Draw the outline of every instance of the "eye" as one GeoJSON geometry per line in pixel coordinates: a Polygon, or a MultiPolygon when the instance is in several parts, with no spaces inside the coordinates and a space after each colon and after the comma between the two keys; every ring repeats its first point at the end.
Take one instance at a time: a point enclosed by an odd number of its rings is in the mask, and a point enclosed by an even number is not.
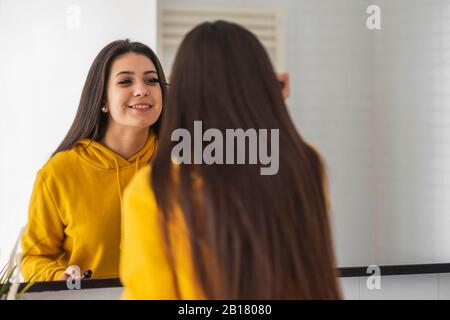
{"type": "Polygon", "coordinates": [[[125,80],[123,80],[117,83],[120,85],[126,85],[131,83],[131,80],[127,79],[125,80]]]}
{"type": "Polygon", "coordinates": [[[154,86],[158,84],[159,84],[160,80],[159,82],[159,79],[155,78],[149,78],[151,79],[147,79],[146,81],[149,85],[154,86]]]}

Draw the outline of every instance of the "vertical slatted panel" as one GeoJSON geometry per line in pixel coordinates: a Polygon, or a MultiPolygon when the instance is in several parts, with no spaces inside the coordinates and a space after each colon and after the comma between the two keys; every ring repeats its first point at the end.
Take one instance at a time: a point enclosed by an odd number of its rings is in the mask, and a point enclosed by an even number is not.
{"type": "Polygon", "coordinates": [[[263,44],[268,52],[275,67],[279,70],[283,70],[283,41],[280,28],[279,27],[280,11],[276,10],[252,8],[253,9],[245,8],[216,6],[168,5],[161,4],[159,9],[158,48],[158,52],[165,69],[169,75],[176,52],[184,37],[192,28],[201,23],[206,21],[225,20],[237,23],[245,27],[254,33],[263,44]]]}

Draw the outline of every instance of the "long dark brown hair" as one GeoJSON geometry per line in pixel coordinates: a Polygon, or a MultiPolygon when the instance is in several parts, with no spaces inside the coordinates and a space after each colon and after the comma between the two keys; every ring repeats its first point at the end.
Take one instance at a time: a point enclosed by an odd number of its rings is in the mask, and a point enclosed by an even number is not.
{"type": "MultiPolygon", "coordinates": [[[[203,23],[188,33],[177,53],[172,72],[167,111],[164,115],[150,179],[158,204],[169,257],[173,265],[174,257],[167,226],[174,213],[173,203],[178,204],[187,226],[196,280],[205,297],[211,299],[333,299],[340,298],[335,261],[323,182],[326,176],[320,156],[302,140],[289,115],[271,63],[265,49],[253,34],[239,25],[222,21],[203,23]],[[204,129],[216,128],[223,132],[228,128],[279,129],[279,171],[276,175],[261,176],[259,165],[179,165],[177,180],[168,179],[174,171],[170,153],[176,142],[171,142],[171,133],[178,128],[186,128],[194,137],[193,122],[201,119],[204,129]]],[[[176,284],[176,271],[172,265],[176,284]]]]}
{"type": "MultiPolygon", "coordinates": [[[[165,112],[164,104],[166,100],[167,90],[165,76],[160,61],[154,52],[147,46],[139,42],[130,42],[129,39],[113,41],[105,46],[96,57],[91,66],[83,88],[79,104],[75,118],[66,136],[56,150],[52,155],[71,148],[74,144],[83,139],[100,140],[104,137],[107,126],[108,115],[100,110],[106,97],[106,90],[111,67],[115,59],[124,54],[131,52],[144,55],[150,59],[155,66],[162,92],[162,96],[163,106],[161,115],[165,112]]],[[[158,135],[161,121],[161,116],[150,128],[158,135]]]]}

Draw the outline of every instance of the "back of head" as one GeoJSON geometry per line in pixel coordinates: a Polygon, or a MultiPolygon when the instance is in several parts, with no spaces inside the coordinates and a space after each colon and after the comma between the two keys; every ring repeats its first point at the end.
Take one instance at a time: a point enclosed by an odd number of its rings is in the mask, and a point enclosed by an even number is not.
{"type": "Polygon", "coordinates": [[[162,119],[158,150],[154,159],[151,180],[158,204],[165,219],[170,219],[173,202],[179,203],[189,230],[194,265],[199,283],[207,298],[220,299],[325,299],[339,298],[333,249],[322,181],[324,174],[320,156],[304,142],[296,130],[287,110],[270,60],[264,48],[253,34],[239,25],[222,21],[200,24],[186,36],[177,54],[172,72],[167,109],[162,119]],[[242,164],[181,164],[179,172],[179,192],[172,192],[173,182],[167,179],[172,170],[171,151],[177,142],[171,141],[172,132],[181,127],[195,136],[194,121],[202,121],[203,130],[216,129],[224,133],[227,129],[260,130],[279,130],[279,149],[269,147],[273,153],[279,151],[279,168],[273,175],[261,175],[260,166],[248,163],[242,164]],[[201,179],[201,188],[195,183],[201,179]]]}

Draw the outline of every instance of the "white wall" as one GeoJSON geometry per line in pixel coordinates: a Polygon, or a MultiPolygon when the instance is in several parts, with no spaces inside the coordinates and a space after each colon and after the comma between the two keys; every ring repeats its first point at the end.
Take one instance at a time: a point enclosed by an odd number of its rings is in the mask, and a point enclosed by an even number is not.
{"type": "Polygon", "coordinates": [[[377,200],[378,206],[374,214],[377,218],[378,247],[376,258],[379,263],[400,264],[450,262],[450,108],[450,2],[446,0],[379,0],[379,4],[383,13],[383,29],[376,33],[374,44],[376,54],[374,71],[377,85],[374,89],[376,98],[374,108],[377,112],[377,129],[374,134],[378,142],[374,149],[376,155],[374,173],[377,192],[373,194],[377,200]]]}
{"type": "Polygon", "coordinates": [[[89,68],[96,55],[105,45],[114,40],[127,38],[144,43],[156,49],[156,0],[70,0],[0,0],[0,151],[0,266],[3,266],[21,227],[26,224],[28,203],[37,170],[42,166],[66,134],[74,117],[86,76],[89,68]],[[67,11],[73,4],[80,9],[80,28],[73,29],[70,18],[72,13],[67,11]]]}
{"type": "Polygon", "coordinates": [[[327,161],[331,182],[335,241],[339,266],[369,265],[445,263],[450,261],[450,123],[450,2],[446,0],[395,0],[361,1],[357,0],[333,1],[326,0],[306,1],[294,3],[289,9],[288,60],[289,69],[293,74],[294,97],[289,103],[292,114],[299,128],[312,142],[316,143],[327,161]],[[382,30],[371,31],[366,28],[366,7],[374,3],[381,7],[382,30]]]}

